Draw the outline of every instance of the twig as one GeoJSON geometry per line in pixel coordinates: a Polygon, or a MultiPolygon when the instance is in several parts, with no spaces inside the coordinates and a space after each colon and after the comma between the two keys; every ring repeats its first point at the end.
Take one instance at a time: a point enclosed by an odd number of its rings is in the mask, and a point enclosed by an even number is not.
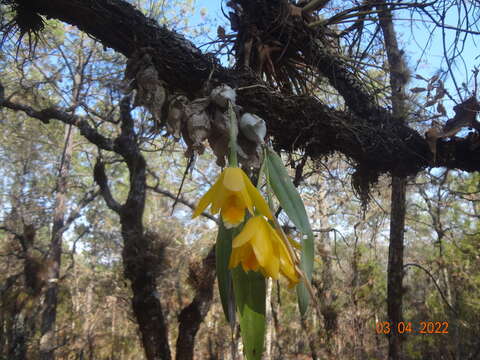
{"type": "Polygon", "coordinates": [[[407,263],[402,267],[406,268],[410,266],[416,267],[422,270],[430,277],[438,291],[441,296],[442,299],[450,310],[456,315],[458,315],[457,311],[452,307],[446,298],[436,281],[433,275],[426,269],[422,266],[418,264],[414,263],[407,263]]]}
{"type": "MultiPolygon", "coordinates": [[[[151,176],[155,178],[157,182],[154,186],[151,186],[147,185],[147,189],[151,190],[159,194],[163,195],[180,203],[188,207],[193,210],[196,208],[195,204],[185,199],[174,194],[167,190],[159,188],[159,179],[157,175],[150,170],[148,170],[148,172],[151,176]]],[[[205,212],[202,212],[201,215],[215,222],[215,223],[219,224],[219,220],[215,217],[205,212]]]]}

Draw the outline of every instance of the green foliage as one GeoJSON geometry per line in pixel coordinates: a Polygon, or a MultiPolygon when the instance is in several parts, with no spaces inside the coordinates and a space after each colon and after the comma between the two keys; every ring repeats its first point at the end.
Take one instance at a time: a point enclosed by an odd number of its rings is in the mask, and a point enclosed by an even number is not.
{"type": "MultiPolygon", "coordinates": [[[[314,252],[314,246],[313,244],[314,238],[304,204],[297,190],[291,180],[286,170],[280,157],[272,149],[267,149],[266,154],[266,164],[268,182],[276,196],[279,200],[280,204],[294,224],[296,225],[299,231],[303,234],[301,243],[302,245],[301,268],[309,281],[311,281],[313,268],[314,252]]],[[[310,296],[305,284],[302,282],[297,286],[297,290],[300,313],[304,315],[308,306],[310,296]]]]}
{"type": "MultiPolygon", "coordinates": [[[[266,305],[265,278],[254,272],[245,273],[239,268],[234,270],[236,304],[248,359],[259,359],[264,348],[265,322],[274,329],[272,352],[278,358],[309,356],[315,344],[319,344],[318,358],[361,358],[384,359],[387,338],[374,333],[375,321],[386,320],[386,279],[388,244],[389,179],[381,179],[369,209],[362,209],[349,186],[351,167],[334,157],[306,163],[307,173],[314,174],[301,184],[302,201],[279,157],[269,150],[266,157],[269,182],[287,216],[302,234],[302,268],[313,282],[323,314],[313,312],[305,325],[300,323],[293,292],[276,284],[266,305]],[[323,251],[317,251],[316,262],[330,265],[313,267],[314,245],[323,251]],[[336,324],[328,324],[326,318],[333,313],[338,319],[336,324]],[[266,319],[265,305],[272,306],[272,319],[266,319]],[[318,235],[314,244],[312,227],[318,235]]],[[[405,268],[404,319],[410,322],[449,320],[450,334],[444,335],[407,336],[404,344],[407,359],[445,359],[448,354],[457,354],[457,358],[471,358],[478,347],[480,316],[480,248],[478,240],[479,186],[480,174],[445,173],[435,170],[411,180],[408,202],[406,241],[406,262],[422,265],[432,276],[417,268],[405,268]]],[[[131,289],[124,279],[121,258],[123,247],[117,216],[99,199],[81,210],[81,217],[66,231],[63,251],[56,337],[59,343],[57,358],[142,359],[143,355],[137,328],[131,308],[131,289]]],[[[1,81],[15,101],[40,109],[53,105],[87,116],[96,129],[108,136],[118,136],[118,102],[120,98],[125,58],[101,47],[85,35],[58,21],[48,20],[34,58],[29,58],[28,46],[21,45],[17,52],[14,39],[5,43],[0,56],[1,81]],[[81,65],[88,53],[89,59],[84,68],[85,83],[77,103],[72,94],[75,79],[69,71],[81,65]]],[[[47,253],[50,241],[56,180],[64,143],[64,126],[54,121],[44,124],[21,113],[2,111],[0,120],[1,200],[0,209],[2,224],[20,233],[25,222],[35,223],[37,230],[33,254],[39,258],[47,253]]],[[[190,209],[179,203],[172,212],[173,199],[149,191],[145,214],[145,228],[161,235],[157,242],[152,240],[151,256],[159,260],[158,287],[173,344],[178,333],[177,314],[190,303],[196,293],[187,283],[190,262],[199,260],[215,241],[211,223],[189,221],[190,209]]],[[[23,273],[24,258],[19,241],[10,233],[2,231],[0,237],[1,332],[0,358],[8,358],[7,349],[23,314],[38,314],[40,301],[31,298],[25,287],[23,273]],[[10,277],[19,274],[18,279],[8,288],[4,287],[10,277]]],[[[219,291],[197,337],[196,354],[199,359],[225,358],[230,349],[230,337],[222,313],[233,314],[232,281],[228,263],[234,233],[221,227],[218,234],[216,263],[219,291]]],[[[148,114],[137,108],[134,112],[138,140],[149,166],[148,182],[174,194],[178,191],[186,166],[182,145],[152,133],[152,122],[148,114]]],[[[68,213],[75,209],[87,191],[93,189],[92,166],[100,152],[75,132],[75,151],[73,155],[67,202],[68,213]]],[[[164,2],[133,0],[148,15],[171,27],[184,29],[194,1],[164,2]]],[[[196,169],[187,174],[181,198],[194,202],[217,170],[207,153],[196,160],[196,169]]],[[[125,200],[129,185],[127,169],[118,157],[102,151],[114,198],[120,202],[125,200]]],[[[28,325],[33,329],[28,346],[33,354],[39,351],[39,316],[30,318],[28,325]]],[[[309,295],[301,284],[298,295],[301,313],[306,312],[309,295]]],[[[384,71],[370,71],[376,90],[385,79],[384,71]]]]}
{"type": "Polygon", "coordinates": [[[265,318],[266,310],[265,306],[266,292],[266,281],[263,275],[257,272],[252,271],[244,272],[240,265],[232,270],[235,298],[237,307],[239,314],[240,329],[244,346],[244,350],[247,360],[258,360],[262,359],[264,345],[265,329],[265,318]]]}
{"type": "Polygon", "coordinates": [[[216,244],[216,268],[219,292],[224,314],[225,314],[227,321],[233,326],[235,323],[235,306],[231,271],[228,267],[232,248],[232,241],[238,232],[236,229],[226,229],[222,222],[219,226],[216,244]]]}

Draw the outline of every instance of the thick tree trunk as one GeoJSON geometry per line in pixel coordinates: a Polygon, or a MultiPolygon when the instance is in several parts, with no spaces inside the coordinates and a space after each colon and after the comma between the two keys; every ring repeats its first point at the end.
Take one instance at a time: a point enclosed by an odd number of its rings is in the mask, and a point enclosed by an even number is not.
{"type": "Polygon", "coordinates": [[[28,320],[25,314],[21,310],[16,314],[15,314],[13,319],[10,336],[10,345],[8,353],[8,359],[15,360],[27,360],[28,333],[27,328],[28,320]]]}
{"type": "Polygon", "coordinates": [[[390,322],[392,331],[389,336],[389,359],[393,360],[397,360],[401,358],[401,335],[396,330],[399,322],[403,321],[402,311],[403,293],[403,281],[404,237],[405,215],[406,187],[406,179],[402,177],[392,177],[390,235],[389,255],[388,259],[387,302],[387,315],[390,322]]]}
{"type": "Polygon", "coordinates": [[[2,337],[0,340],[0,356],[5,355],[5,359],[18,360],[27,360],[28,348],[28,342],[35,330],[35,320],[34,316],[25,311],[22,302],[17,295],[11,294],[16,292],[15,286],[19,275],[8,276],[5,282],[0,288],[0,297],[2,309],[1,314],[3,320],[1,324],[2,328],[2,337]]]}
{"type": "Polygon", "coordinates": [[[122,235],[124,242],[124,248],[122,254],[124,265],[124,271],[126,278],[130,280],[133,294],[132,303],[133,309],[138,322],[146,355],[148,360],[171,360],[171,355],[168,340],[168,330],[163,313],[156,281],[158,263],[156,254],[152,253],[151,240],[145,233],[143,226],[143,215],[145,207],[146,177],[146,163],[137,146],[133,128],[133,122],[129,114],[125,114],[128,110],[124,108],[122,116],[122,135],[117,139],[118,147],[125,159],[130,173],[130,189],[127,201],[119,211],[122,235]]]}
{"type": "MultiPolygon", "coordinates": [[[[338,336],[338,312],[335,307],[335,299],[337,296],[335,290],[334,277],[332,271],[333,267],[332,262],[329,231],[320,233],[319,240],[317,244],[317,252],[320,256],[323,263],[320,282],[315,281],[313,284],[317,289],[321,309],[324,322],[325,332],[325,345],[328,356],[335,358],[338,353],[340,336],[338,336]]],[[[330,226],[328,215],[326,213],[327,206],[326,199],[327,194],[323,182],[317,198],[317,210],[319,222],[319,227],[326,229],[330,226]]]]}
{"type": "MultiPolygon", "coordinates": [[[[403,284],[404,242],[404,235],[406,204],[406,177],[393,176],[392,181],[390,227],[390,237],[387,282],[387,314],[392,330],[389,336],[389,360],[399,360],[402,356],[402,335],[397,331],[398,325],[402,320],[403,284]]],[[[404,121],[406,117],[405,86],[409,79],[409,74],[401,52],[399,48],[393,24],[392,15],[385,1],[376,3],[379,10],[379,16],[380,24],[383,34],[389,65],[390,83],[392,95],[392,112],[397,121],[404,121]]]]}
{"type": "Polygon", "coordinates": [[[156,275],[157,273],[156,268],[158,265],[150,252],[150,239],[144,234],[142,222],[135,213],[135,210],[142,210],[142,214],[144,209],[131,209],[125,208],[120,217],[124,247],[122,254],[124,265],[125,276],[130,280],[133,294],[132,305],[140,330],[142,341],[147,360],[170,360],[171,356],[168,341],[168,331],[163,313],[159,292],[157,290],[156,275]]]}
{"type": "Polygon", "coordinates": [[[45,296],[41,318],[41,329],[40,352],[39,356],[40,360],[50,360],[54,359],[54,353],[56,337],[55,336],[55,325],[57,313],[58,295],[58,284],[60,273],[63,236],[63,229],[65,225],[67,186],[68,176],[73,148],[73,127],[69,125],[65,127],[65,146],[60,166],[59,175],[57,182],[57,189],[52,230],[52,237],[50,247],[50,257],[48,263],[49,265],[45,296]]]}
{"type": "Polygon", "coordinates": [[[213,286],[215,282],[215,247],[212,247],[209,253],[202,263],[201,267],[193,266],[190,267],[190,277],[195,288],[196,294],[192,302],[180,312],[178,317],[179,323],[179,333],[176,345],[176,360],[192,360],[194,353],[195,338],[201,323],[208,312],[210,308],[213,296],[213,286]]]}
{"type": "Polygon", "coordinates": [[[134,123],[130,113],[130,98],[125,98],[120,102],[121,126],[121,134],[115,139],[113,150],[123,157],[127,165],[130,179],[130,187],[127,199],[124,204],[120,204],[112,197],[103,163],[99,159],[94,170],[94,179],[100,187],[102,195],[108,206],[120,216],[121,230],[124,246],[122,253],[125,277],[130,280],[133,294],[132,305],[139,327],[147,360],[171,360],[171,355],[168,340],[168,330],[163,313],[156,281],[157,271],[160,260],[152,248],[152,238],[145,231],[143,225],[143,216],[145,207],[146,187],[146,162],[139,149],[134,128],[134,123]]]}
{"type": "Polygon", "coordinates": [[[353,247],[353,251],[351,263],[352,276],[351,287],[351,299],[353,306],[353,328],[355,336],[353,340],[353,359],[358,360],[362,359],[364,357],[362,325],[362,320],[359,315],[360,315],[360,307],[358,297],[358,291],[360,286],[359,281],[359,263],[361,259],[361,254],[358,246],[359,238],[356,228],[362,222],[355,224],[355,241],[353,247]]]}

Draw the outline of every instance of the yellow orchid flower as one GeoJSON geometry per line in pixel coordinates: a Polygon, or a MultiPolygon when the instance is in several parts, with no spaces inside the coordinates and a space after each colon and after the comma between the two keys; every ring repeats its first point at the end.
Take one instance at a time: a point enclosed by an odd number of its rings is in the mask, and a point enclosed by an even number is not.
{"type": "Polygon", "coordinates": [[[241,262],[244,271],[252,270],[261,272],[265,275],[274,279],[278,279],[280,273],[289,280],[290,286],[297,284],[299,280],[293,261],[285,245],[274,228],[269,224],[263,216],[254,216],[248,220],[241,233],[234,238],[232,244],[232,252],[229,263],[229,268],[235,268],[241,262]]]}
{"type": "Polygon", "coordinates": [[[227,228],[235,227],[241,223],[245,216],[245,209],[248,209],[251,214],[255,214],[253,208],[255,207],[257,211],[272,220],[272,215],[267,204],[259,192],[253,185],[247,175],[240,168],[234,167],[227,167],[220,175],[216,182],[204,196],[200,200],[197,207],[194,212],[193,218],[199,216],[211,203],[211,213],[216,214],[220,209],[223,222],[227,228]]]}

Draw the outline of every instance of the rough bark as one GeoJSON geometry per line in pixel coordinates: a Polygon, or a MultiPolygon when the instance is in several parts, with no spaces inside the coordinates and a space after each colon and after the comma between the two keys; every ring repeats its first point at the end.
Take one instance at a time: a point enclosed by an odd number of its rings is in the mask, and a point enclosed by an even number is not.
{"type": "MultiPolygon", "coordinates": [[[[392,118],[390,114],[376,105],[373,99],[358,86],[358,82],[353,83],[348,69],[328,47],[325,43],[310,45],[302,50],[317,68],[343,96],[351,111],[336,111],[309,96],[284,96],[262,85],[255,75],[245,70],[231,70],[221,67],[215,59],[202,53],[182,36],[156,24],[123,0],[98,0],[94,2],[87,0],[39,0],[31,5],[33,10],[47,17],[55,18],[76,26],[96,38],[106,46],[114,49],[129,57],[139,48],[150,48],[159,75],[172,89],[182,91],[194,97],[200,93],[209,77],[211,85],[226,83],[243,89],[238,91],[238,103],[250,111],[262,116],[267,122],[270,134],[274,136],[276,146],[286,150],[303,149],[313,157],[339,151],[356,162],[360,171],[367,177],[374,179],[381,173],[389,172],[400,175],[413,175],[431,164],[432,157],[424,138],[414,130],[392,118]]],[[[438,149],[438,166],[473,171],[480,170],[480,164],[475,160],[480,154],[480,148],[472,149],[467,139],[439,140],[438,149]]],[[[307,30],[304,24],[295,21],[294,36],[301,40],[307,30]]],[[[276,0],[277,6],[286,6],[286,1],[276,0]]],[[[43,114],[44,119],[55,116],[43,114]]]]}
{"type": "MultiPolygon", "coordinates": [[[[148,360],[170,360],[171,356],[168,340],[168,330],[163,313],[156,281],[161,260],[152,248],[152,234],[145,231],[143,224],[143,216],[147,188],[146,179],[146,164],[138,146],[134,128],[134,123],[130,113],[130,98],[123,99],[120,105],[121,121],[121,134],[113,142],[113,150],[124,158],[130,175],[130,188],[126,202],[122,205],[116,201],[110,191],[104,166],[100,159],[95,166],[94,173],[95,180],[100,187],[102,195],[108,206],[120,216],[121,230],[124,243],[124,248],[122,254],[125,277],[130,280],[133,294],[132,305],[139,326],[146,355],[148,360]]],[[[215,272],[214,253],[213,248],[204,260],[200,268],[192,267],[190,274],[196,289],[196,294],[192,302],[179,314],[179,334],[177,342],[177,359],[192,359],[195,337],[201,323],[209,310],[213,294],[213,288],[215,272]]],[[[102,139],[99,144],[104,144],[102,139]]]]}
{"type": "MultiPolygon", "coordinates": [[[[387,278],[387,314],[392,330],[389,336],[389,360],[400,360],[402,356],[402,335],[397,331],[398,325],[403,319],[402,311],[403,293],[404,236],[406,205],[406,177],[393,175],[392,179],[390,225],[390,236],[387,278]]],[[[393,24],[392,15],[385,1],[378,4],[380,25],[383,33],[389,66],[390,84],[392,95],[392,114],[400,121],[405,119],[406,107],[405,101],[406,97],[405,86],[409,79],[406,77],[407,71],[402,54],[399,48],[393,24]]]]}
{"type": "MultiPolygon", "coordinates": [[[[102,195],[109,208],[119,214],[124,244],[122,255],[126,278],[130,280],[133,293],[132,305],[139,325],[146,354],[148,360],[159,359],[171,359],[168,343],[167,327],[163,316],[159,293],[156,288],[156,269],[159,264],[151,250],[151,240],[145,233],[142,220],[145,204],[146,188],[146,164],[138,146],[133,121],[129,113],[130,107],[128,98],[121,102],[121,120],[122,127],[121,134],[115,139],[110,139],[100,134],[82,117],[69,114],[57,108],[51,108],[38,111],[28,106],[7,100],[0,99],[0,105],[13,110],[25,112],[30,116],[45,122],[52,118],[56,119],[79,128],[81,134],[100,149],[115,152],[123,157],[127,165],[130,175],[130,189],[127,200],[124,204],[117,203],[110,190],[103,163],[99,160],[94,170],[94,177],[101,190],[102,195]]],[[[71,214],[65,223],[70,224],[78,215],[78,211],[71,214]]],[[[83,206],[94,198],[87,196],[82,202],[83,206]]],[[[202,315],[207,313],[202,310],[202,315]]]]}
{"type": "Polygon", "coordinates": [[[19,312],[14,313],[13,325],[10,330],[11,330],[10,337],[10,347],[8,353],[8,358],[12,360],[27,360],[27,356],[28,340],[29,336],[28,329],[28,316],[23,312],[19,308],[19,312]]]}
{"type": "MultiPolygon", "coordinates": [[[[243,69],[225,69],[212,57],[202,53],[182,36],[156,24],[123,0],[39,0],[29,5],[34,12],[72,24],[96,38],[106,46],[130,57],[139,49],[148,48],[160,77],[174,90],[184,92],[191,98],[197,97],[210,87],[223,82],[237,88],[238,102],[245,110],[262,116],[267,122],[269,131],[277,148],[289,151],[302,148],[308,156],[316,157],[338,151],[355,161],[360,174],[370,182],[383,173],[393,173],[392,198],[391,243],[389,261],[389,298],[393,299],[389,315],[392,320],[401,316],[401,281],[402,275],[405,181],[404,176],[415,174],[431,164],[432,156],[424,137],[401,121],[405,115],[393,100],[393,114],[379,107],[357,82],[353,82],[348,69],[320,38],[318,43],[304,42],[305,46],[300,49],[309,63],[322,73],[344,98],[349,111],[338,111],[309,96],[287,96],[266,86],[252,73],[243,69]]],[[[125,158],[131,175],[131,190],[127,202],[121,206],[114,200],[108,188],[105,173],[98,167],[96,177],[108,205],[120,215],[125,246],[124,251],[125,275],[131,280],[134,293],[133,306],[139,323],[148,359],[170,359],[164,320],[155,286],[154,267],[148,261],[149,243],[145,236],[141,219],[145,198],[145,162],[136,147],[132,125],[125,126],[120,137],[112,141],[100,135],[81,117],[67,115],[55,107],[38,111],[10,99],[4,100],[0,85],[0,106],[22,111],[45,122],[52,118],[79,127],[82,134],[100,148],[117,152],[125,158]]],[[[437,165],[469,171],[480,171],[480,148],[472,148],[469,139],[455,139],[438,141],[437,165]]],[[[298,21],[292,23],[292,35],[295,43],[301,43],[308,32],[304,24],[298,21]]],[[[397,91],[395,80],[395,57],[399,54],[389,53],[389,61],[392,72],[392,91],[397,91]]],[[[286,8],[287,1],[278,0],[270,3],[286,8]]],[[[254,2],[244,0],[244,10],[250,5],[256,11],[254,2]]],[[[383,26],[386,42],[389,37],[387,26],[383,26]]],[[[16,0],[21,4],[26,0],[16,0]]]]}
{"type": "MultiPolygon", "coordinates": [[[[320,256],[323,264],[320,277],[320,281],[312,281],[315,287],[318,295],[324,323],[325,333],[325,346],[328,356],[333,358],[338,356],[338,342],[339,338],[338,333],[338,311],[336,308],[335,300],[337,297],[335,290],[334,278],[332,270],[333,269],[330,240],[329,232],[321,232],[317,246],[317,252],[320,256]]],[[[322,186],[317,197],[317,209],[320,228],[329,228],[329,217],[326,213],[326,193],[325,188],[322,183],[322,186]]]]}
{"type": "Polygon", "coordinates": [[[390,322],[392,330],[389,337],[389,359],[394,360],[401,360],[402,336],[396,331],[398,323],[403,321],[402,309],[403,297],[403,287],[404,239],[406,188],[406,179],[402,177],[393,177],[392,180],[390,235],[387,277],[387,317],[390,322]]]}
{"type": "Polygon", "coordinates": [[[54,215],[50,247],[50,258],[48,263],[50,268],[47,272],[49,276],[47,280],[45,296],[41,318],[41,330],[40,351],[39,358],[42,360],[49,360],[54,359],[55,339],[55,326],[57,311],[59,285],[58,283],[60,275],[63,235],[65,223],[68,181],[68,177],[73,149],[73,139],[72,126],[68,125],[65,128],[65,145],[60,166],[59,175],[57,181],[54,215]]]}
{"type": "MultiPolygon", "coordinates": [[[[68,186],[68,181],[73,151],[75,127],[71,124],[65,126],[64,145],[63,152],[60,161],[59,173],[57,178],[54,214],[50,246],[49,250],[50,254],[47,284],[46,289],[41,318],[42,318],[41,329],[40,351],[39,356],[40,360],[54,360],[55,339],[55,327],[57,311],[59,284],[63,238],[63,234],[66,229],[67,221],[70,225],[72,219],[67,217],[67,210],[66,206],[68,186]]],[[[83,60],[76,69],[76,73],[72,77],[73,86],[72,89],[73,108],[72,115],[77,107],[84,78],[84,69],[89,60],[83,60]]]]}
{"type": "Polygon", "coordinates": [[[143,227],[141,223],[137,222],[135,214],[128,214],[129,210],[126,207],[126,211],[120,215],[122,234],[124,241],[124,249],[122,253],[124,265],[124,270],[126,278],[130,280],[133,294],[132,305],[140,330],[143,346],[148,360],[170,360],[171,358],[168,340],[168,331],[162,310],[162,306],[160,300],[160,295],[157,290],[155,264],[150,257],[150,242],[143,232],[143,227]]]}
{"type": "Polygon", "coordinates": [[[17,274],[8,277],[4,283],[0,287],[0,298],[2,309],[1,313],[2,323],[2,332],[0,338],[0,354],[4,354],[8,359],[17,360],[27,360],[27,355],[28,341],[34,328],[31,316],[30,317],[23,311],[23,306],[22,302],[18,300],[18,296],[14,288],[21,274],[17,274]]]}
{"type": "Polygon", "coordinates": [[[139,149],[134,129],[134,123],[130,113],[130,98],[124,98],[121,103],[120,111],[121,115],[121,133],[114,141],[113,147],[118,154],[122,156],[127,165],[130,179],[130,187],[127,199],[124,204],[119,204],[113,197],[109,188],[104,166],[99,158],[94,170],[94,178],[101,189],[102,195],[108,206],[119,215],[124,246],[122,253],[125,277],[130,280],[133,294],[132,305],[139,327],[146,356],[148,360],[170,360],[171,356],[168,341],[168,331],[163,313],[156,282],[158,262],[156,256],[152,251],[150,236],[144,232],[143,215],[145,207],[146,187],[146,162],[139,149]]]}
{"type": "Polygon", "coordinates": [[[199,329],[201,323],[207,314],[210,308],[213,296],[213,286],[215,282],[215,247],[212,247],[208,254],[202,262],[201,267],[193,265],[190,268],[190,280],[193,286],[196,290],[196,295],[190,304],[181,311],[178,317],[179,323],[179,333],[176,345],[176,360],[192,360],[194,353],[195,337],[199,329]]]}

